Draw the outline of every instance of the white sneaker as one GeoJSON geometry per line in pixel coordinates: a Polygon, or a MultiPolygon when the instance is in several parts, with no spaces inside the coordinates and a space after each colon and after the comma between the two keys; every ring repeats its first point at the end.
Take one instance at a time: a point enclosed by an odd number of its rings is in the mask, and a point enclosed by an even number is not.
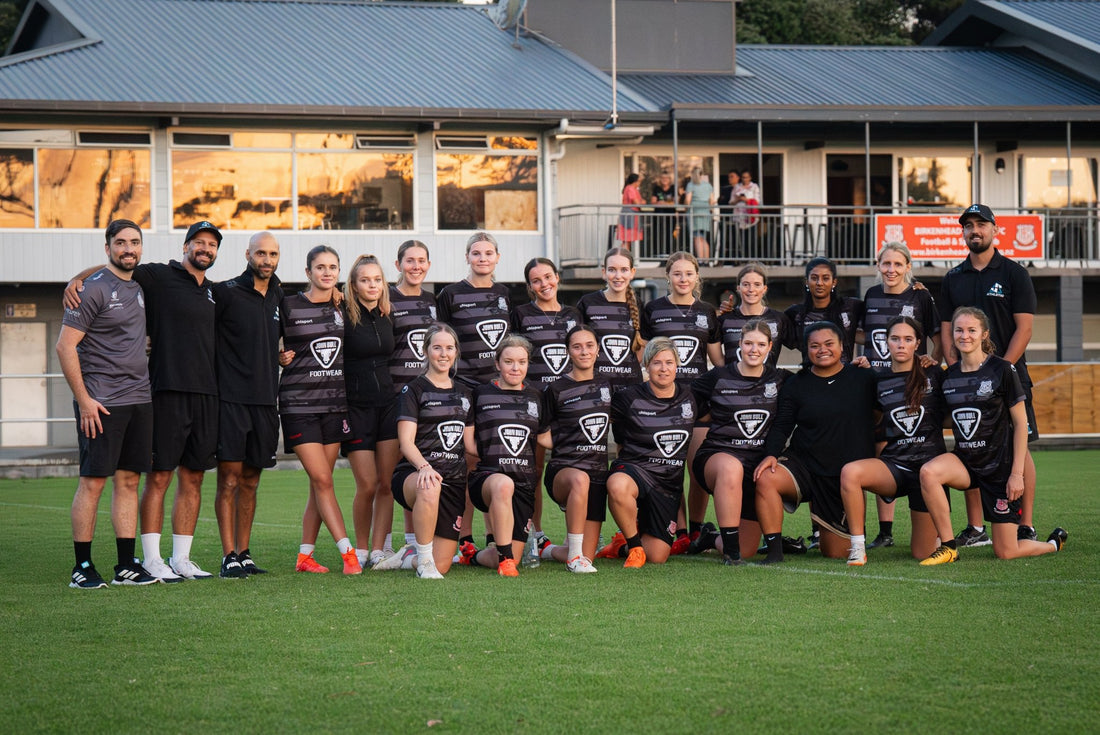
{"type": "Polygon", "coordinates": [[[854,546],[851,546],[849,556],[847,562],[847,566],[862,566],[866,564],[867,559],[866,552],[864,547],[858,547],[854,546]]]}
{"type": "MultiPolygon", "coordinates": [[[[372,550],[370,553],[368,562],[371,567],[391,556],[393,553],[388,554],[383,550],[372,550]]],[[[361,565],[365,568],[367,565],[361,565]]]]}
{"type": "Polygon", "coordinates": [[[567,564],[567,570],[574,573],[595,573],[598,571],[587,557],[580,555],[570,560],[567,564]]]}
{"type": "Polygon", "coordinates": [[[401,569],[406,558],[416,556],[416,550],[410,546],[406,545],[392,555],[380,561],[373,566],[373,570],[384,571],[401,569]]]}
{"type": "Polygon", "coordinates": [[[416,572],[418,578],[425,579],[444,579],[443,573],[440,573],[433,560],[429,559],[418,563],[416,572]]]}
{"type": "Polygon", "coordinates": [[[183,582],[183,578],[172,571],[162,558],[144,560],[143,566],[150,575],[156,577],[165,583],[183,582]]]}
{"type": "Polygon", "coordinates": [[[187,557],[179,559],[172,558],[167,561],[172,570],[181,577],[192,580],[213,578],[212,574],[204,571],[196,564],[187,557]]]}

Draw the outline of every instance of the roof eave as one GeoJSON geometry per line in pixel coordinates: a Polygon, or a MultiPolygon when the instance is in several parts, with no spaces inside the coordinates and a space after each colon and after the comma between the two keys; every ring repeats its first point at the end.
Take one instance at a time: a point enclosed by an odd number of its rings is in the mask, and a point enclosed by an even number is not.
{"type": "Polygon", "coordinates": [[[737,120],[770,122],[793,121],[870,122],[992,122],[1035,121],[1054,122],[1100,121],[1100,106],[1035,106],[1001,107],[924,106],[918,107],[827,105],[765,105],[691,104],[673,103],[670,114],[680,121],[700,121],[737,120]]]}

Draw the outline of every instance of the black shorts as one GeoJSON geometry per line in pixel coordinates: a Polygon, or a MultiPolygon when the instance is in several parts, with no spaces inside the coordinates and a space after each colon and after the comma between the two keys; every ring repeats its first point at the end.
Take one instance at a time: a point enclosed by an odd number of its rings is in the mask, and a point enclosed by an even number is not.
{"type": "Polygon", "coordinates": [[[218,462],[241,462],[255,468],[270,468],[275,466],[279,432],[279,418],[275,406],[242,404],[222,401],[219,405],[219,423],[217,456],[218,462]]]}
{"type": "Polygon", "coordinates": [[[752,475],[756,466],[763,457],[750,458],[731,452],[724,452],[720,450],[705,450],[701,448],[697,453],[692,465],[692,474],[698,485],[704,489],[708,494],[713,495],[713,488],[709,487],[705,480],[705,467],[710,458],[718,454],[726,454],[741,462],[743,468],[741,520],[758,521],[755,504],[755,483],[752,475]]]}
{"type": "MultiPolygon", "coordinates": [[[[512,540],[526,543],[531,529],[531,520],[534,510],[534,492],[516,483],[512,498],[513,527],[512,540]]],[[[502,473],[484,470],[476,470],[469,474],[468,483],[469,498],[476,509],[484,513],[489,513],[489,505],[484,499],[482,491],[484,484],[491,476],[502,473]]],[[[495,539],[499,543],[501,539],[495,539]]]]}
{"type": "MultiPolygon", "coordinates": [[[[466,493],[464,488],[460,488],[444,483],[441,489],[434,535],[441,538],[456,541],[460,538],[462,529],[462,518],[465,508],[466,493]]],[[[412,512],[413,508],[408,504],[404,491],[404,484],[409,475],[416,475],[417,471],[407,464],[398,467],[393,473],[391,481],[391,490],[394,498],[405,510],[412,512]]]]}
{"type": "Polygon", "coordinates": [[[1039,439],[1036,417],[1033,405],[1032,390],[1032,385],[1029,383],[1023,386],[1025,393],[1025,407],[1028,426],[1028,434],[1027,438],[1028,444],[1039,439]]]}
{"type": "Polygon", "coordinates": [[[1019,525],[1022,514],[1022,498],[1010,502],[1007,497],[1007,489],[1008,473],[992,477],[988,477],[976,474],[973,470],[967,467],[970,478],[969,488],[979,488],[983,511],[984,521],[991,523],[1007,523],[1019,525]]]}
{"type": "Polygon", "coordinates": [[[351,452],[364,450],[373,451],[379,441],[397,440],[397,417],[398,405],[396,396],[385,406],[374,406],[348,405],[348,421],[351,431],[350,436],[342,442],[341,453],[345,457],[351,452]]]}
{"type": "Polygon", "coordinates": [[[153,417],[152,403],[146,403],[106,407],[110,415],[100,414],[103,431],[90,440],[80,429],[80,410],[75,400],[73,404],[76,419],[81,477],[110,477],[118,470],[140,473],[148,472],[151,465],[153,417]]]}
{"type": "Polygon", "coordinates": [[[792,513],[796,510],[798,503],[810,502],[811,517],[832,533],[846,538],[851,537],[841,497],[839,476],[827,476],[815,474],[806,468],[798,457],[779,457],[779,462],[790,472],[795,482],[798,501],[792,505],[789,501],[784,501],[785,511],[792,513]]]}
{"type": "Polygon", "coordinates": [[[638,524],[639,532],[671,545],[675,538],[677,516],[682,500],[682,492],[678,494],[671,494],[659,489],[659,485],[649,472],[640,466],[628,462],[614,461],[609,470],[609,476],[618,473],[625,474],[633,480],[638,488],[638,524]]]}
{"type": "MultiPolygon", "coordinates": [[[[880,459],[890,472],[894,480],[896,488],[895,498],[883,499],[890,503],[897,497],[907,497],[910,511],[927,513],[928,511],[921,488],[919,474],[919,468],[914,469],[887,459],[880,459]]],[[[947,499],[950,509],[950,496],[946,488],[942,488],[947,499]]]]}
{"type": "Polygon", "coordinates": [[[318,443],[323,445],[340,443],[350,435],[350,427],[345,413],[313,414],[299,414],[281,415],[281,421],[285,452],[290,453],[297,444],[318,443]]]}
{"type": "Polygon", "coordinates": [[[180,467],[196,471],[203,471],[214,468],[217,462],[216,453],[218,442],[219,420],[219,401],[216,395],[170,391],[161,391],[153,394],[153,471],[170,471],[180,467]]]}
{"type": "MultiPolygon", "coordinates": [[[[606,519],[607,499],[606,481],[607,471],[586,471],[589,478],[588,501],[586,515],[586,520],[603,523],[606,519]]],[[[553,494],[554,479],[560,470],[568,468],[569,464],[552,462],[547,463],[544,478],[544,486],[550,499],[564,512],[566,507],[556,499],[553,494]]]]}

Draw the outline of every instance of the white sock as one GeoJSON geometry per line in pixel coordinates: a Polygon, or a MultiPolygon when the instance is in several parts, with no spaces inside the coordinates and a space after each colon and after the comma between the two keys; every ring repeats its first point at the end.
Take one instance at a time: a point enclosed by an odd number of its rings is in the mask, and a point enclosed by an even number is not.
{"type": "Polygon", "coordinates": [[[567,540],[568,552],[567,556],[569,560],[571,560],[583,554],[583,534],[579,534],[567,533],[567,540]]]}
{"type": "Polygon", "coordinates": [[[540,529],[541,530],[535,530],[535,537],[537,541],[542,541],[540,540],[546,537],[544,532],[540,529]]]}
{"type": "Polygon", "coordinates": [[[434,541],[430,541],[426,544],[415,543],[417,553],[416,555],[418,564],[434,564],[433,549],[434,545],[434,541]]]}
{"type": "Polygon", "coordinates": [[[304,544],[300,544],[300,553],[304,555],[312,555],[315,549],[315,544],[304,544]]]}
{"type": "Polygon", "coordinates": [[[140,535],[144,558],[144,561],[157,560],[161,559],[160,545],[161,537],[161,533],[144,533],[140,535]]]}
{"type": "Polygon", "coordinates": [[[1051,539],[1046,542],[1051,545],[1057,550],[1059,549],[1057,541],[1053,539],[1051,539]]]}
{"type": "Polygon", "coordinates": [[[982,526],[977,526],[971,525],[972,529],[978,532],[984,532],[984,525],[982,526]]]}
{"type": "Polygon", "coordinates": [[[193,538],[191,535],[183,535],[173,534],[173,550],[172,557],[177,560],[182,559],[189,559],[193,538]]]}
{"type": "Polygon", "coordinates": [[[860,535],[853,535],[850,537],[851,543],[851,547],[857,549],[863,549],[865,546],[865,533],[860,535]]]}
{"type": "Polygon", "coordinates": [[[346,536],[337,541],[337,546],[340,553],[343,554],[348,551],[354,549],[350,541],[346,536]]]}
{"type": "MultiPolygon", "coordinates": [[[[404,532],[404,543],[407,545],[412,545],[416,543],[415,532],[404,532]]],[[[391,543],[388,536],[387,538],[387,544],[391,543]]]]}

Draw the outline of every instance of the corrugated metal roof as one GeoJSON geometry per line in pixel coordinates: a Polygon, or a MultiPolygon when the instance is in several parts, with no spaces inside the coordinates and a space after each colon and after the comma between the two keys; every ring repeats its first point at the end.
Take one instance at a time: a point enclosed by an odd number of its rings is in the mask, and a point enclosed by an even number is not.
{"type": "Polygon", "coordinates": [[[742,44],[737,51],[737,64],[752,76],[625,74],[625,83],[664,106],[676,105],[893,107],[1015,107],[1100,105],[1100,86],[1069,72],[1026,50],[984,48],[755,46],[742,44]]]}
{"type": "Polygon", "coordinates": [[[1071,35],[1096,46],[1100,47],[1100,4],[1092,0],[1087,1],[1077,0],[1000,0],[987,4],[1005,6],[1007,10],[1017,12],[1049,25],[1066,34],[1071,35]]]}
{"type": "MultiPolygon", "coordinates": [[[[52,53],[29,52],[22,62],[11,56],[0,68],[0,99],[40,101],[60,107],[94,103],[140,105],[151,112],[165,105],[223,106],[227,112],[242,108],[302,108],[303,115],[323,109],[365,113],[389,111],[449,111],[457,115],[491,111],[506,115],[530,112],[543,116],[558,111],[603,113],[611,107],[611,79],[573,54],[535,37],[520,37],[515,49],[513,33],[502,31],[476,6],[361,2],[341,0],[61,0],[54,5],[96,33],[101,42],[52,53]]],[[[620,90],[618,102],[621,113],[652,111],[652,105],[627,90],[620,90]]]]}

